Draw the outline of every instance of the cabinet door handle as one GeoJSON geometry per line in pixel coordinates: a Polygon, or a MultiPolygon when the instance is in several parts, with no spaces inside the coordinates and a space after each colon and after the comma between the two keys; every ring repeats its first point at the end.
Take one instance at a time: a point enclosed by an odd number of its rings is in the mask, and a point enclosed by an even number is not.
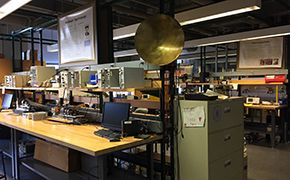
{"type": "Polygon", "coordinates": [[[224,162],[224,167],[226,168],[231,165],[231,160],[228,160],[224,162]]]}
{"type": "Polygon", "coordinates": [[[224,113],[228,113],[231,112],[231,107],[225,107],[224,109],[224,113]]]}
{"type": "Polygon", "coordinates": [[[224,142],[226,142],[230,140],[231,140],[231,135],[226,135],[224,138],[224,142]]]}

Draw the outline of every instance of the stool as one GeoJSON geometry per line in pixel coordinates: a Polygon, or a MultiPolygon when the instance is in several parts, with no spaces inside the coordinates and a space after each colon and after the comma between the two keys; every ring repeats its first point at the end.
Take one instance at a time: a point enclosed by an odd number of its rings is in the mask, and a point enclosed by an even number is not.
{"type": "Polygon", "coordinates": [[[0,179],[5,179],[6,180],[7,179],[6,174],[5,164],[4,159],[4,155],[3,151],[0,150],[0,154],[2,163],[3,171],[4,174],[2,175],[0,175],[0,179]]]}

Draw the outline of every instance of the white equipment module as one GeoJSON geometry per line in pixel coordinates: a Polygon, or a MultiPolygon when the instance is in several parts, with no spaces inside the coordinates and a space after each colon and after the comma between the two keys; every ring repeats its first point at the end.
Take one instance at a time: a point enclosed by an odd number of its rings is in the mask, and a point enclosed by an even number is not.
{"type": "Polygon", "coordinates": [[[53,77],[56,73],[56,71],[54,67],[37,66],[31,66],[30,70],[31,82],[31,86],[35,87],[39,87],[44,81],[48,80],[53,77]]]}
{"type": "MultiPolygon", "coordinates": [[[[116,67],[108,69],[108,74],[107,78],[103,77],[105,78],[101,77],[103,78],[101,79],[106,81],[101,84],[106,86],[104,87],[113,88],[118,88],[122,89],[127,88],[140,88],[144,87],[145,82],[144,77],[144,70],[143,68],[125,67],[116,67]]],[[[103,76],[105,73],[101,75],[103,76]]]]}

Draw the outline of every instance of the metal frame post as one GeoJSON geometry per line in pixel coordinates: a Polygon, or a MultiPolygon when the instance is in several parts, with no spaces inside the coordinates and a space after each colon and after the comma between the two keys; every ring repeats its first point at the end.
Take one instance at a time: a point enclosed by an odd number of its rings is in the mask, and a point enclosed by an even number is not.
{"type": "Polygon", "coordinates": [[[206,71],[206,67],[207,53],[206,55],[207,51],[207,47],[205,45],[204,47],[204,51],[203,54],[204,52],[203,66],[203,72],[204,74],[203,79],[205,83],[205,75],[206,71]]]}
{"type": "Polygon", "coordinates": [[[17,133],[18,134],[16,129],[11,129],[11,143],[12,159],[12,174],[13,178],[17,180],[18,179],[20,179],[19,170],[19,161],[18,156],[19,158],[18,145],[18,137],[17,133]]]}
{"type": "Polygon", "coordinates": [[[227,72],[228,68],[228,44],[226,44],[225,47],[225,72],[227,72]]]}
{"type": "Polygon", "coordinates": [[[35,62],[34,51],[34,30],[32,29],[30,30],[31,40],[31,54],[32,62],[32,66],[35,66],[35,62]]]}
{"type": "MultiPolygon", "coordinates": [[[[162,83],[161,91],[160,104],[160,115],[161,119],[163,122],[163,139],[161,143],[161,180],[165,180],[166,178],[165,163],[166,163],[165,159],[166,155],[165,148],[165,144],[168,140],[169,138],[170,156],[170,164],[171,180],[175,180],[175,156],[174,147],[175,143],[174,139],[175,135],[174,118],[174,109],[175,89],[174,75],[177,65],[176,67],[176,62],[174,62],[170,64],[165,66],[160,67],[160,75],[162,83]],[[169,82],[167,83],[170,96],[169,97],[169,109],[166,108],[165,85],[165,80],[169,82]],[[169,120],[170,126],[168,127],[167,123],[169,123],[165,120],[169,120]],[[165,78],[165,77],[168,73],[169,76],[165,78]],[[169,119],[167,119],[168,114],[169,115],[169,119]]],[[[175,0],[160,0],[160,13],[162,13],[170,16],[174,18],[175,10],[175,0]]]]}
{"type": "Polygon", "coordinates": [[[218,45],[216,45],[215,48],[216,48],[215,57],[215,72],[218,72],[218,56],[219,50],[218,49],[218,45]]]}
{"type": "Polygon", "coordinates": [[[44,64],[43,60],[44,62],[43,55],[43,32],[41,29],[39,32],[40,49],[40,58],[41,66],[45,65],[44,64]]]}
{"type": "Polygon", "coordinates": [[[154,168],[153,153],[153,143],[150,143],[146,145],[147,159],[148,157],[147,162],[148,160],[147,164],[148,162],[147,171],[147,176],[149,180],[154,180],[154,168]]]}
{"type": "Polygon", "coordinates": [[[200,81],[201,83],[205,82],[205,68],[206,68],[205,66],[206,62],[205,64],[206,58],[206,47],[200,47],[200,66],[201,70],[200,75],[200,81]]]}
{"type": "Polygon", "coordinates": [[[175,121],[174,116],[175,118],[174,109],[174,104],[176,89],[175,85],[175,81],[174,77],[176,69],[176,63],[172,63],[171,66],[172,64],[170,71],[169,80],[170,88],[169,86],[170,96],[170,104],[169,108],[170,112],[169,111],[170,117],[170,153],[171,171],[171,180],[174,180],[175,178],[175,148],[174,150],[175,142],[175,121]]]}
{"type": "Polygon", "coordinates": [[[12,62],[13,72],[17,71],[16,70],[15,54],[15,37],[16,36],[12,35],[12,62]]]}
{"type": "MultiPolygon", "coordinates": [[[[288,70],[287,78],[288,82],[286,85],[286,93],[288,98],[287,99],[287,106],[288,104],[286,111],[286,120],[285,124],[287,124],[284,126],[288,127],[290,127],[286,125],[289,123],[290,113],[290,86],[289,82],[290,78],[290,36],[288,36],[284,39],[286,39],[286,44],[285,42],[287,50],[286,55],[286,66],[288,70]]],[[[289,129],[287,127],[286,132],[286,141],[288,141],[288,133],[289,129]]]]}
{"type": "Polygon", "coordinates": [[[22,41],[22,37],[19,38],[20,52],[20,70],[23,71],[23,66],[22,61],[25,59],[22,59],[22,54],[23,48],[22,41]]]}
{"type": "Polygon", "coordinates": [[[104,5],[100,3],[102,2],[96,1],[96,7],[97,19],[96,24],[97,28],[97,32],[98,49],[98,63],[101,64],[110,63],[114,63],[113,42],[113,26],[112,7],[109,5],[104,5]]]}
{"type": "Polygon", "coordinates": [[[163,128],[163,137],[161,141],[161,176],[161,180],[165,180],[166,176],[165,171],[165,165],[166,161],[165,158],[166,154],[165,145],[166,142],[165,139],[167,135],[167,128],[165,120],[165,85],[165,67],[160,67],[160,72],[161,84],[160,101],[160,118],[162,122],[163,128]]]}

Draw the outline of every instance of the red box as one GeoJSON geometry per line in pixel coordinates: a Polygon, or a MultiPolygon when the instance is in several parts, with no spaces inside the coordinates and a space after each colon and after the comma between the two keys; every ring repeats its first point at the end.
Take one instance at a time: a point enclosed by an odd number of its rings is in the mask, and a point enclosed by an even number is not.
{"type": "Polygon", "coordinates": [[[281,82],[285,82],[286,78],[286,75],[266,75],[265,77],[265,81],[266,83],[281,82]]]}

